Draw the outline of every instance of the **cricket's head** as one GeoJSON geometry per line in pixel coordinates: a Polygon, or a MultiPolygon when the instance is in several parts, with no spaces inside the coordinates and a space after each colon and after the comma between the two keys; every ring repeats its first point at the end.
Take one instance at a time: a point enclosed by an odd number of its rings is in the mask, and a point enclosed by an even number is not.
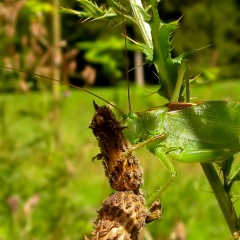
{"type": "Polygon", "coordinates": [[[142,118],[140,114],[136,113],[134,113],[130,111],[127,115],[123,116],[123,126],[126,127],[123,131],[125,137],[133,144],[135,144],[145,139],[146,139],[147,133],[145,130],[144,123],[142,118]]]}
{"type": "Polygon", "coordinates": [[[166,113],[168,112],[168,108],[166,107],[157,107],[159,108],[154,108],[146,110],[147,111],[139,112],[135,113],[131,112],[123,118],[123,126],[126,127],[123,132],[126,138],[133,144],[135,144],[142,141],[150,138],[154,135],[157,135],[162,133],[163,125],[166,113]]]}

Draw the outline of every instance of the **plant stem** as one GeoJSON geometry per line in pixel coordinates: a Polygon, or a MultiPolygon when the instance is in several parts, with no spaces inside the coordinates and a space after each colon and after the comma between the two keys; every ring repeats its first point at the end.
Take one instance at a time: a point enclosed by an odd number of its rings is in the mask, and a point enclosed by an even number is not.
{"type": "Polygon", "coordinates": [[[175,88],[174,87],[174,91],[171,97],[170,102],[177,102],[179,101],[180,93],[181,88],[183,83],[183,80],[187,66],[187,60],[184,59],[182,63],[179,67],[178,76],[175,88]]]}
{"type": "Polygon", "coordinates": [[[151,29],[148,23],[145,22],[142,15],[137,7],[137,6],[143,9],[142,3],[141,0],[129,0],[130,4],[133,11],[133,14],[136,20],[138,26],[142,34],[144,40],[147,45],[151,48],[153,48],[152,42],[151,29]]]}
{"type": "MultiPolygon", "coordinates": [[[[60,15],[58,11],[59,7],[59,1],[57,0],[53,0],[54,12],[52,16],[52,29],[54,30],[53,33],[53,56],[53,78],[56,79],[61,79],[61,58],[62,60],[60,44],[61,38],[61,22],[60,15]]],[[[59,83],[55,81],[52,82],[53,86],[53,95],[55,100],[57,100],[59,99],[60,87],[59,83]]]]}
{"type": "Polygon", "coordinates": [[[177,27],[178,21],[168,24],[163,23],[159,16],[157,6],[158,2],[155,0],[149,0],[150,4],[151,4],[146,11],[142,6],[141,0],[129,0],[131,5],[136,22],[142,34],[144,40],[148,48],[145,47],[145,52],[148,52],[151,48],[152,56],[148,53],[149,57],[154,65],[158,74],[160,88],[158,92],[159,94],[170,101],[173,94],[174,89],[178,76],[178,67],[179,63],[174,62],[171,57],[171,53],[170,42],[169,40],[172,33],[177,27]]]}
{"type": "Polygon", "coordinates": [[[238,218],[233,205],[229,196],[225,190],[214,167],[212,163],[201,163],[201,165],[206,176],[212,189],[221,209],[226,221],[234,239],[239,239],[239,235],[238,233],[239,227],[239,223],[238,218]]]}

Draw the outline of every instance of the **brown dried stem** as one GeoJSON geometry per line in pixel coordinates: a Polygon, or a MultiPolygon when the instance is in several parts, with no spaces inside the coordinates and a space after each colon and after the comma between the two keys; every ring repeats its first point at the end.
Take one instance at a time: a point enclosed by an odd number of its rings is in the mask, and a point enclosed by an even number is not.
{"type": "Polygon", "coordinates": [[[160,218],[161,214],[161,206],[159,202],[156,202],[147,210],[145,196],[141,188],[143,181],[143,170],[136,155],[131,150],[132,146],[124,136],[122,132],[123,128],[110,109],[106,106],[100,107],[94,102],[94,106],[96,111],[91,124],[90,127],[98,141],[101,153],[94,157],[102,161],[106,176],[108,179],[111,187],[117,191],[119,191],[109,196],[103,203],[98,213],[98,216],[94,226],[95,230],[93,233],[92,239],[99,239],[103,240],[112,239],[124,239],[122,240],[138,239],[138,235],[141,228],[145,226],[145,224],[160,218]]]}

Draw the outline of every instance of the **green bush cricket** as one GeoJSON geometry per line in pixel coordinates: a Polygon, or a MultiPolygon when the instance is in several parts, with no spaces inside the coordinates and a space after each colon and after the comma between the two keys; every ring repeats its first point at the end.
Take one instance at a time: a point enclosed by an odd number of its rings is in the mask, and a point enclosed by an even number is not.
{"type": "MultiPolygon", "coordinates": [[[[213,162],[225,160],[240,151],[240,132],[239,128],[240,122],[240,103],[232,101],[231,102],[223,101],[210,101],[197,104],[182,104],[183,109],[169,111],[168,107],[153,108],[142,112],[134,113],[130,113],[123,121],[123,125],[127,127],[124,132],[125,136],[129,139],[132,144],[138,144],[143,141],[147,146],[148,150],[159,158],[172,174],[171,182],[175,178],[176,173],[169,157],[177,161],[188,163],[198,163],[213,162]],[[164,135],[150,143],[147,141],[160,135],[164,135]]],[[[175,105],[180,106],[177,102],[175,105]]],[[[174,103],[170,105],[173,107],[174,103]]]]}
{"type": "MultiPolygon", "coordinates": [[[[85,89],[69,84],[70,86],[86,92],[100,99],[113,107],[122,114],[122,123],[125,128],[124,133],[128,140],[134,145],[132,151],[134,151],[146,145],[148,150],[159,158],[171,173],[173,179],[176,175],[174,168],[168,157],[184,163],[192,163],[213,162],[225,160],[234,154],[240,151],[240,103],[232,101],[210,101],[195,103],[186,103],[182,102],[170,103],[160,107],[153,108],[140,112],[135,113],[131,111],[127,114],[125,114],[113,104],[89,91],[85,89]]],[[[61,81],[36,74],[32,74],[37,76],[60,82],[61,81]]],[[[26,72],[22,70],[15,69],[1,66],[15,71],[26,72]]]]}

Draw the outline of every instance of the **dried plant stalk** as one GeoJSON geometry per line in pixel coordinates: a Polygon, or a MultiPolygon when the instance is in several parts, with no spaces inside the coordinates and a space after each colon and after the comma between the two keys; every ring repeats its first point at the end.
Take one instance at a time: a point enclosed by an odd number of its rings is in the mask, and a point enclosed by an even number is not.
{"type": "Polygon", "coordinates": [[[112,188],[119,192],[110,195],[103,203],[98,212],[98,216],[94,228],[95,230],[92,234],[92,239],[95,240],[137,240],[140,229],[145,226],[145,224],[160,218],[162,210],[161,207],[160,202],[154,202],[149,209],[146,206],[145,195],[142,190],[141,187],[143,183],[143,169],[139,164],[139,160],[135,154],[131,151],[132,146],[122,133],[123,128],[112,112],[107,106],[99,107],[94,101],[94,107],[96,111],[91,124],[90,127],[98,141],[101,152],[94,159],[102,160],[106,175],[112,188]]]}
{"type": "Polygon", "coordinates": [[[97,139],[101,152],[95,158],[102,160],[106,175],[112,188],[119,191],[131,190],[137,194],[143,182],[143,172],[142,168],[139,164],[138,158],[132,153],[125,155],[132,146],[129,142],[124,136],[122,132],[124,128],[117,120],[115,116],[110,109],[106,106],[99,107],[94,101],[94,105],[96,112],[91,123],[90,127],[97,139]]]}

